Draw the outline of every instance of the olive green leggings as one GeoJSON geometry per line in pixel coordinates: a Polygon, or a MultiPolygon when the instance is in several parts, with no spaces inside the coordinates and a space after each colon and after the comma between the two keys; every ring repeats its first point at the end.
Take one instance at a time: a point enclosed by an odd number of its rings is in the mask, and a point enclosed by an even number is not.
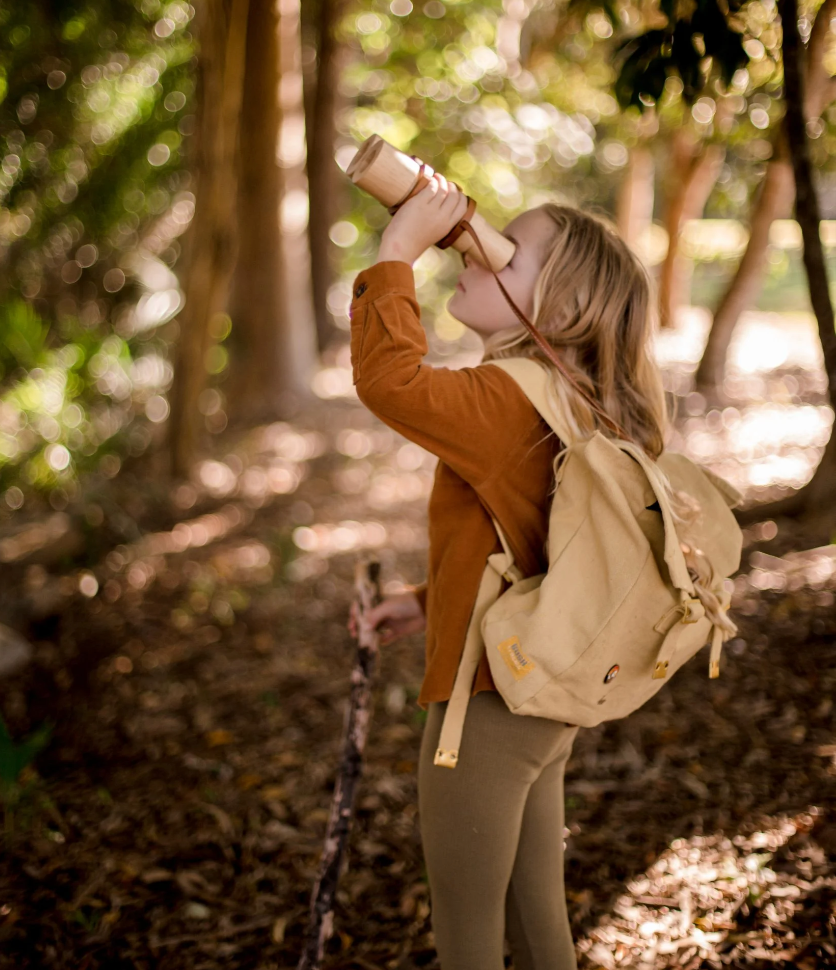
{"type": "Polygon", "coordinates": [[[578,727],[542,718],[512,714],[497,691],[481,691],[471,698],[466,715],[458,767],[452,769],[432,764],[447,702],[429,703],[418,769],[419,815],[424,854],[429,878],[432,926],[442,970],[503,970],[506,933],[515,970],[576,970],[576,958],[566,908],[563,877],[564,771],[578,727]]]}

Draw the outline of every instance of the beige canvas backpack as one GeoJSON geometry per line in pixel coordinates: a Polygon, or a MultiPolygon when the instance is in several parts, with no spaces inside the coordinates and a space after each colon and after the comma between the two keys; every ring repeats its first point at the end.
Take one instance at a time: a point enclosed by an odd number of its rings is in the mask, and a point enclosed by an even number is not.
{"type": "Polygon", "coordinates": [[[730,603],[730,576],[740,565],[742,533],[731,510],[740,498],[733,488],[683,455],[665,452],[654,463],[638,445],[596,434],[587,440],[572,442],[572,434],[558,410],[549,372],[535,360],[517,358],[491,362],[514,378],[537,410],[566,446],[556,461],[556,487],[550,510],[547,573],[523,579],[499,524],[493,520],[504,551],[488,557],[467,634],[464,651],[443,723],[434,764],[456,767],[467,705],[482,650],[486,650],[494,682],[510,710],[588,727],[629,714],[651,697],[679,667],[711,639],[709,677],[718,677],[720,653],[727,632],[708,618],[686,564],[670,502],[670,489],[687,493],[700,504],[700,516],[688,535],[714,568],[714,592],[725,610],[730,603]],[[503,578],[512,584],[500,596],[503,578]]]}

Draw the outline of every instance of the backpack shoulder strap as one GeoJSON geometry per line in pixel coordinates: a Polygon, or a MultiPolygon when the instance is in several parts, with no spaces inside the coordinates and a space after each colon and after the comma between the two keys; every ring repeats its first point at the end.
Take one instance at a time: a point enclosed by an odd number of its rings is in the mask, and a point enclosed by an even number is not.
{"type": "Polygon", "coordinates": [[[513,378],[543,419],[555,433],[564,445],[570,444],[573,436],[569,427],[557,407],[556,396],[550,386],[553,378],[547,367],[535,359],[516,357],[485,362],[498,367],[513,378]]]}
{"type": "MultiPolygon", "coordinates": [[[[571,445],[573,435],[557,406],[556,396],[550,386],[553,379],[546,366],[533,358],[508,358],[488,362],[501,368],[514,379],[543,418],[566,446],[571,445]]],[[[638,463],[647,477],[660,505],[665,526],[665,558],[669,568],[673,584],[683,592],[692,593],[693,587],[679,542],[669,496],[664,475],[655,463],[637,445],[608,438],[614,445],[632,456],[638,463]]]]}

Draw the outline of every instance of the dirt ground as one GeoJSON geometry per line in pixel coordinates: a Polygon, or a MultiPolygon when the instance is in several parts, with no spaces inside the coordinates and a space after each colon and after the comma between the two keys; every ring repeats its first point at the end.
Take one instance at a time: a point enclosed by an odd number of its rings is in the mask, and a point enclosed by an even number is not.
{"type": "MultiPolygon", "coordinates": [[[[171,498],[151,482],[121,476],[114,505],[136,523],[137,538],[62,570],[20,569],[14,593],[31,606],[35,662],[3,685],[0,708],[14,738],[50,720],[54,736],[7,803],[0,870],[0,967],[102,970],[293,968],[298,958],[334,781],[354,647],[344,626],[357,552],[378,554],[389,589],[424,578],[424,518],[433,462],[348,400],[325,403],[291,424],[255,431],[236,454],[203,469],[202,485],[171,498]],[[244,492],[224,494],[224,468],[249,482],[244,492]]],[[[567,773],[567,892],[581,968],[836,967],[836,615],[827,581],[792,589],[765,588],[747,564],[758,534],[751,531],[733,607],[741,631],[725,650],[720,680],[709,680],[704,651],[645,707],[625,720],[580,732],[567,773]]],[[[425,714],[415,704],[423,670],[423,643],[417,636],[384,650],[376,678],[373,724],[326,966],[334,970],[437,967],[417,815],[416,764],[425,714]]],[[[113,516],[104,505],[103,534],[113,516]]]]}

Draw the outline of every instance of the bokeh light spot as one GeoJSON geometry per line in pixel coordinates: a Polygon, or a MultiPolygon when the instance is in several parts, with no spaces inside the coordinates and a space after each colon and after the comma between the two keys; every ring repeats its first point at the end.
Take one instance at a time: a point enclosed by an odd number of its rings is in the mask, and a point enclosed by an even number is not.
{"type": "Polygon", "coordinates": [[[167,163],[171,155],[171,149],[166,145],[162,143],[157,143],[150,148],[147,154],[148,162],[155,167],[159,167],[167,163]]]}

